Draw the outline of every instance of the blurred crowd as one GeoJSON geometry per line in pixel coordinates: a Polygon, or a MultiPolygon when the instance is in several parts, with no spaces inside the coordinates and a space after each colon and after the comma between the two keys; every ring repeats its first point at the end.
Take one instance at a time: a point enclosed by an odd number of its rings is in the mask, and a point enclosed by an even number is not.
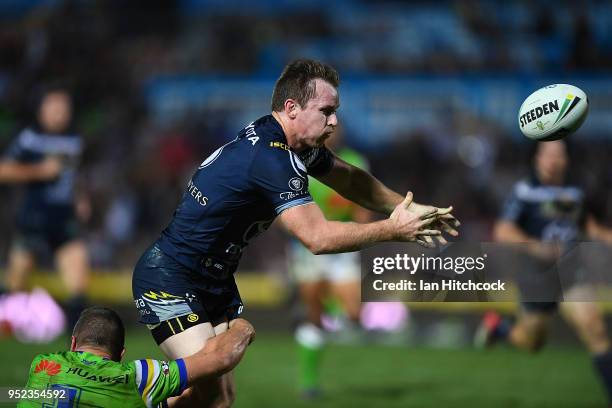
{"type": "MultiPolygon", "coordinates": [[[[392,1],[258,1],[250,2],[199,0],[100,1],[92,0],[67,1],[15,0],[0,3],[0,147],[4,150],[22,127],[34,121],[34,97],[43,85],[58,81],[72,88],[76,104],[76,127],[86,141],[80,184],[90,198],[91,211],[84,220],[94,268],[132,267],[141,250],[153,240],[169,220],[192,171],[217,146],[233,137],[243,124],[229,124],[222,109],[207,117],[186,109],[177,119],[160,123],[148,109],[146,86],[158,77],[234,75],[243,78],[267,78],[273,80],[288,60],[299,57],[319,58],[335,66],[341,75],[415,77],[425,74],[501,74],[515,76],[571,72],[604,75],[612,68],[612,4],[598,1],[558,3],[552,8],[549,2],[445,1],[408,3],[392,1]]],[[[462,240],[489,241],[491,227],[503,199],[514,181],[528,174],[531,143],[517,141],[493,123],[455,111],[443,114],[444,122],[439,131],[408,131],[373,151],[366,151],[373,173],[390,186],[399,191],[413,190],[418,201],[453,205],[463,222],[462,240]]],[[[579,143],[579,136],[571,151],[574,157],[572,175],[590,188],[593,211],[604,221],[612,220],[612,170],[607,159],[612,141],[610,137],[579,143]]],[[[19,203],[19,189],[0,185],[0,265],[5,263],[14,210],[19,203]]],[[[284,235],[276,230],[263,242],[253,243],[242,269],[267,269],[267,260],[281,257],[284,235]]]]}

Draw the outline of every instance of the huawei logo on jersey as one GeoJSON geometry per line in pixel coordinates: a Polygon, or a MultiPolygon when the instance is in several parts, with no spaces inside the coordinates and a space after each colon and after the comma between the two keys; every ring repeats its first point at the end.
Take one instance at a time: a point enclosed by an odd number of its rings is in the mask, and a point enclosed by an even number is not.
{"type": "Polygon", "coordinates": [[[44,371],[47,375],[52,376],[59,374],[61,370],[61,365],[58,363],[51,361],[42,359],[35,367],[34,373],[39,373],[44,371]]]}

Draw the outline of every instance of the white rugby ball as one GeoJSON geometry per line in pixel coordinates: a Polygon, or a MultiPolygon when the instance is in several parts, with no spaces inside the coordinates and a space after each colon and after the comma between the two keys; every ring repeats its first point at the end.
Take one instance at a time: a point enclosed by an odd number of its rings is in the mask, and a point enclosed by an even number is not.
{"type": "Polygon", "coordinates": [[[577,130],[585,120],[588,112],[588,102],[586,94],[580,88],[567,84],[554,84],[538,89],[524,101],[519,110],[518,121],[521,132],[530,139],[540,141],[549,141],[564,138],[577,130]]]}

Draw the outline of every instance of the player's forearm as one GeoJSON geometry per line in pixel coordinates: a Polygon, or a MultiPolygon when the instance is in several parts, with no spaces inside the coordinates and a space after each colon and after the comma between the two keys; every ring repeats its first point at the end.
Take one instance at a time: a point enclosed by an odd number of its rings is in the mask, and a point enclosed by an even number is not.
{"type": "Polygon", "coordinates": [[[37,165],[29,164],[23,164],[11,162],[0,162],[0,182],[11,183],[29,182],[38,180],[39,176],[39,169],[37,165]]]}
{"type": "Polygon", "coordinates": [[[41,181],[48,178],[44,168],[42,168],[40,164],[25,164],[12,162],[0,162],[0,182],[7,183],[25,183],[33,181],[41,181]]]}
{"type": "Polygon", "coordinates": [[[528,235],[523,231],[511,222],[505,221],[500,221],[494,226],[493,235],[495,240],[499,242],[508,243],[533,243],[538,241],[528,235]]]}
{"type": "Polygon", "coordinates": [[[302,237],[302,241],[313,254],[324,254],[356,251],[374,244],[378,242],[390,241],[396,238],[394,232],[391,222],[389,219],[365,224],[359,224],[351,222],[346,222],[328,221],[307,237],[302,237]]]}
{"type": "Polygon", "coordinates": [[[389,215],[398,204],[404,200],[402,196],[387,187],[375,177],[369,173],[356,167],[352,167],[348,181],[342,190],[338,192],[346,198],[368,209],[387,215],[389,215]]]}

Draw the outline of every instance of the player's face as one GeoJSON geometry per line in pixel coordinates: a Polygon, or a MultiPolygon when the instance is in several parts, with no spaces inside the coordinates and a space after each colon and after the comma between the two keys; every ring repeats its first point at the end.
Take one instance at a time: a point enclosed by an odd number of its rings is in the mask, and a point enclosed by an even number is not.
{"type": "Polygon", "coordinates": [[[39,120],[41,125],[45,131],[53,133],[59,133],[65,131],[69,124],[72,114],[72,106],[70,97],[67,93],[58,91],[59,92],[52,92],[44,96],[39,111],[39,120]]]}
{"type": "Polygon", "coordinates": [[[560,183],[563,179],[568,163],[568,158],[566,148],[564,143],[560,141],[555,141],[551,142],[544,142],[539,145],[535,159],[535,166],[538,177],[542,183],[560,183]]]}
{"type": "Polygon", "coordinates": [[[315,79],[315,85],[316,89],[315,96],[309,100],[304,108],[298,108],[298,113],[295,119],[295,129],[299,139],[302,144],[309,147],[316,147],[323,146],[326,139],[330,137],[338,123],[336,112],[339,106],[338,92],[332,85],[320,79],[315,79]]]}

